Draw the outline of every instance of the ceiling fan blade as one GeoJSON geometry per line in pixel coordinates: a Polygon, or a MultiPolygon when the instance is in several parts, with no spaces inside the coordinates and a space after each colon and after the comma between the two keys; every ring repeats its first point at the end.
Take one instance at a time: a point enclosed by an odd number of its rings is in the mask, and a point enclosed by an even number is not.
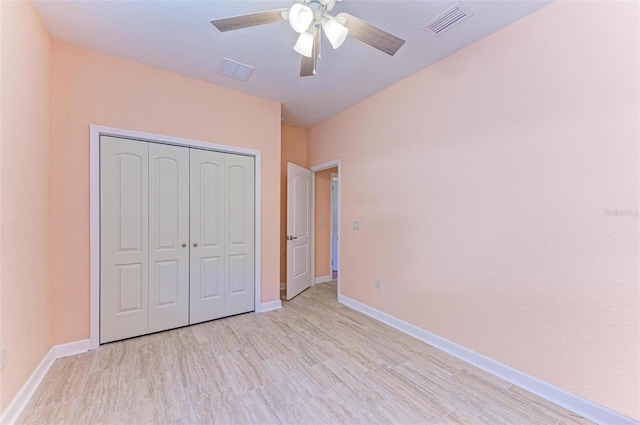
{"type": "Polygon", "coordinates": [[[392,56],[401,48],[406,41],[378,28],[358,18],[347,13],[340,13],[335,17],[347,19],[345,25],[349,30],[349,35],[367,44],[392,56]]]}
{"type": "Polygon", "coordinates": [[[301,77],[307,76],[311,76],[316,75],[316,69],[319,50],[320,32],[316,29],[314,29],[314,40],[312,57],[302,56],[300,74],[301,77]]]}
{"type": "Polygon", "coordinates": [[[211,22],[219,31],[223,32],[267,24],[280,21],[285,19],[282,12],[288,12],[287,8],[273,10],[227,18],[212,20],[211,22]]]}

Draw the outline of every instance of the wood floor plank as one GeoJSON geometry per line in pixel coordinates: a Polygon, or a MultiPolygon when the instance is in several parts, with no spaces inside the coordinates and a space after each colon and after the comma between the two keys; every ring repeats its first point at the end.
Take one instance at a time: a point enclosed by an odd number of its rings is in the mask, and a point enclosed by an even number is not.
{"type": "Polygon", "coordinates": [[[263,369],[261,360],[253,348],[247,348],[225,354],[215,357],[224,375],[224,379],[228,382],[235,394],[239,394],[256,389],[268,383],[268,373],[263,369]]]}
{"type": "Polygon", "coordinates": [[[189,390],[190,401],[191,403],[187,419],[183,421],[186,424],[248,424],[250,423],[245,413],[245,407],[235,394],[231,391],[220,393],[216,391],[209,391],[208,383],[204,382],[196,385],[189,390]]]}
{"type": "Polygon", "coordinates": [[[144,378],[138,379],[134,382],[133,393],[133,406],[130,419],[131,424],[148,424],[174,422],[179,420],[187,416],[188,410],[187,400],[181,383],[180,372],[176,369],[168,369],[166,370],[160,370],[153,375],[144,378]]]}
{"type": "Polygon", "coordinates": [[[519,387],[513,385],[509,387],[509,391],[519,395],[523,399],[540,406],[543,409],[547,409],[554,412],[561,417],[560,423],[571,424],[588,424],[592,423],[579,415],[559,406],[554,404],[519,387]]]}
{"type": "Polygon", "coordinates": [[[238,397],[243,405],[246,418],[252,424],[274,424],[278,422],[277,416],[273,408],[269,403],[268,399],[265,398],[263,393],[257,390],[245,392],[238,397]]]}
{"type": "Polygon", "coordinates": [[[63,425],[71,424],[76,414],[77,410],[78,398],[75,399],[65,400],[61,402],[54,404],[37,407],[33,406],[29,406],[23,413],[15,425],[36,425],[40,424],[63,425]]]}
{"type": "Polygon", "coordinates": [[[35,393],[29,406],[30,410],[37,410],[41,408],[78,398],[83,392],[87,382],[87,378],[92,368],[95,357],[95,353],[88,353],[56,360],[41,384],[35,393]]]}
{"type": "Polygon", "coordinates": [[[183,387],[190,387],[203,381],[213,380],[227,382],[224,378],[222,370],[218,363],[211,346],[198,344],[187,349],[183,347],[176,347],[178,361],[178,365],[180,370],[182,383],[183,387]]]}
{"type": "Polygon", "coordinates": [[[478,424],[482,423],[478,417],[470,412],[463,409],[457,409],[449,413],[438,421],[437,425],[453,425],[474,424],[478,424]]]}
{"type": "Polygon", "coordinates": [[[152,379],[155,374],[162,371],[166,372],[171,370],[175,371],[179,375],[179,364],[177,355],[171,339],[165,338],[163,339],[156,339],[147,344],[138,344],[136,351],[137,360],[135,370],[135,378],[142,379],[152,379]]]}
{"type": "Polygon", "coordinates": [[[477,415],[481,413],[487,405],[487,401],[479,396],[476,392],[471,392],[460,389],[451,378],[451,375],[444,375],[437,373],[438,369],[430,370],[426,368],[419,366],[414,361],[409,361],[396,367],[395,370],[412,383],[430,394],[435,393],[439,396],[445,398],[457,408],[463,408],[477,415]]]}
{"type": "Polygon", "coordinates": [[[94,369],[90,375],[84,392],[77,405],[77,413],[71,423],[86,424],[128,424],[132,411],[134,374],[135,362],[125,362],[119,367],[110,366],[106,369],[98,371],[94,369]]]}
{"type": "Polygon", "coordinates": [[[276,358],[265,360],[263,364],[270,375],[269,382],[288,389],[291,394],[304,399],[315,397],[327,389],[332,387],[335,383],[324,381],[321,376],[314,373],[313,368],[309,368],[307,363],[294,354],[290,354],[280,356],[276,358]]]}
{"type": "Polygon", "coordinates": [[[137,348],[141,341],[154,336],[146,336],[144,337],[131,339],[102,345],[99,350],[95,350],[95,360],[93,366],[93,370],[97,371],[101,371],[113,368],[119,368],[125,363],[135,363],[137,356],[137,348]]]}

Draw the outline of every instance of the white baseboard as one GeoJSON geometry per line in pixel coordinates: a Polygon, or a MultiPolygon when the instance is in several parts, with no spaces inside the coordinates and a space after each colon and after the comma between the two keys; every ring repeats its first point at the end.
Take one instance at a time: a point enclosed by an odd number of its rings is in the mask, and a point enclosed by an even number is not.
{"type": "Polygon", "coordinates": [[[260,307],[260,312],[266,312],[274,310],[277,310],[282,308],[282,304],[280,300],[264,303],[262,303],[260,307]]]}
{"type": "Polygon", "coordinates": [[[22,387],[14,397],[12,401],[2,413],[0,417],[0,423],[10,425],[14,424],[18,419],[20,415],[29,402],[31,398],[46,375],[46,374],[55,360],[55,349],[53,346],[47,353],[22,387]]]}
{"type": "Polygon", "coordinates": [[[89,349],[90,339],[73,342],[64,344],[57,345],[54,347],[55,351],[55,357],[60,358],[83,353],[87,352],[89,349]]]}
{"type": "Polygon", "coordinates": [[[317,284],[329,282],[333,280],[331,275],[329,275],[327,276],[319,277],[315,278],[314,283],[315,284],[317,284]]]}
{"type": "Polygon", "coordinates": [[[11,425],[16,422],[33,395],[51,367],[56,359],[89,351],[89,340],[82,340],[65,344],[57,345],[51,348],[44,357],[28,379],[7,407],[0,416],[0,424],[11,425]]]}
{"type": "Polygon", "coordinates": [[[339,302],[420,340],[430,345],[484,370],[526,390],[597,423],[603,424],[630,425],[640,423],[633,419],[538,379],[452,342],[353,299],[342,295],[338,295],[339,302]]]}

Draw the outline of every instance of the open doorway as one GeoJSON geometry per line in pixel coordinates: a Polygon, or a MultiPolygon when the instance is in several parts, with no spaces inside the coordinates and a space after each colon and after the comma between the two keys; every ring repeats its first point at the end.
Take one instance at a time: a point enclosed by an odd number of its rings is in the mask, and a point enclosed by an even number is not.
{"type": "Polygon", "coordinates": [[[337,251],[338,241],[338,210],[339,200],[338,189],[339,191],[338,177],[337,173],[332,172],[331,175],[331,244],[330,242],[331,268],[332,280],[337,280],[339,268],[337,251]]]}
{"type": "Polygon", "coordinates": [[[339,161],[334,161],[310,168],[313,174],[313,205],[312,209],[313,213],[312,223],[314,227],[312,233],[314,240],[312,245],[313,273],[313,284],[318,284],[335,281],[337,293],[339,295],[340,283],[339,263],[340,253],[339,235],[340,231],[340,170],[339,161]]]}

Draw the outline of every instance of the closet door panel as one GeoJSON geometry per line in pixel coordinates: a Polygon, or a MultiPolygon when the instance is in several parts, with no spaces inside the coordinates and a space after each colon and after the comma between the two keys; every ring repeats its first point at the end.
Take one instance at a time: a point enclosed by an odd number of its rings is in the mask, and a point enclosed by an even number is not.
{"type": "Polygon", "coordinates": [[[197,271],[200,273],[199,285],[195,286],[200,292],[198,296],[200,300],[206,300],[214,298],[218,298],[223,296],[222,285],[223,279],[221,279],[224,275],[222,260],[218,255],[214,257],[206,257],[200,259],[200,270],[197,271]]]}
{"type": "Polygon", "coordinates": [[[196,149],[190,149],[190,173],[191,177],[190,192],[190,215],[191,219],[190,238],[191,242],[190,257],[191,288],[190,293],[190,323],[192,324],[223,317],[225,313],[225,296],[224,285],[225,269],[224,258],[225,226],[224,191],[225,187],[224,154],[216,152],[196,149]]]}
{"type": "Polygon", "coordinates": [[[254,194],[254,158],[240,155],[225,154],[225,173],[226,177],[225,194],[227,214],[227,231],[225,251],[225,288],[226,296],[225,315],[232,315],[251,311],[255,309],[254,302],[254,205],[255,201],[254,194]]]}
{"type": "Polygon", "coordinates": [[[100,175],[101,183],[100,204],[101,258],[100,281],[100,342],[103,343],[147,333],[148,327],[148,143],[106,136],[100,136],[100,175]]]}
{"type": "Polygon", "coordinates": [[[149,332],[155,332],[187,325],[189,313],[189,250],[188,246],[189,230],[189,148],[151,143],[149,147],[149,319],[149,332]]]}

